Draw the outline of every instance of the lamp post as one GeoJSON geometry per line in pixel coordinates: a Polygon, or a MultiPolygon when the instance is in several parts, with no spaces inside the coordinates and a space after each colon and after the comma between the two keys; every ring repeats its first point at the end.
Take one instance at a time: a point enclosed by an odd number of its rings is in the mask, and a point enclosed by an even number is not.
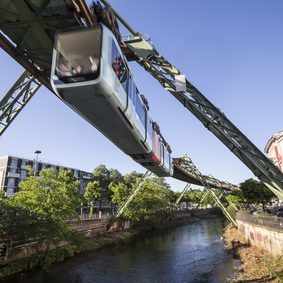
{"type": "Polygon", "coordinates": [[[34,176],[38,175],[35,173],[37,173],[38,161],[38,155],[42,153],[40,150],[36,150],[34,153],[36,154],[36,156],[34,168],[34,176]]]}

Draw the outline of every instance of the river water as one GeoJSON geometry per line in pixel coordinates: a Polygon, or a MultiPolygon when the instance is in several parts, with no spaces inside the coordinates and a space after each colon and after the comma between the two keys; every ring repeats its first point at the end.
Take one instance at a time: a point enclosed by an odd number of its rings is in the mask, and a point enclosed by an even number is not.
{"type": "Polygon", "coordinates": [[[167,230],[155,232],[150,232],[146,235],[134,240],[130,243],[119,246],[104,248],[98,251],[92,252],[69,259],[63,262],[52,265],[49,272],[37,271],[20,275],[3,281],[3,282],[24,283],[40,282],[55,283],[75,283],[108,282],[123,283],[132,282],[136,283],[141,282],[177,282],[226,282],[226,278],[231,276],[233,272],[234,261],[231,255],[226,253],[223,248],[223,244],[220,239],[222,230],[225,224],[222,218],[204,220],[167,230]]]}

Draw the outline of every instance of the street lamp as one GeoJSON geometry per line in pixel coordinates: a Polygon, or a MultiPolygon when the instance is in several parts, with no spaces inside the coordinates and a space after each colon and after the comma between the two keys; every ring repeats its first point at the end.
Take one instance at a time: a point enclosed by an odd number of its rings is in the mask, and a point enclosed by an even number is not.
{"type": "Polygon", "coordinates": [[[36,158],[34,166],[34,176],[36,176],[37,169],[38,165],[38,155],[42,153],[40,150],[36,150],[34,153],[36,154],[36,158]]]}

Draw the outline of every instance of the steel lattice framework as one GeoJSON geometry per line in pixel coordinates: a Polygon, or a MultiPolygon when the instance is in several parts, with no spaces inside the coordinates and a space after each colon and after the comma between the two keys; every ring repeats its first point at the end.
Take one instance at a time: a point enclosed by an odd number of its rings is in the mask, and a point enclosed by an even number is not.
{"type": "MultiPolygon", "coordinates": [[[[183,74],[160,54],[152,44],[147,41],[137,32],[120,16],[118,12],[113,9],[117,17],[131,33],[129,40],[124,41],[125,46],[132,51],[132,57],[161,84],[162,87],[167,90],[186,108],[209,130],[241,160],[259,179],[265,183],[270,190],[280,198],[283,199],[283,174],[236,126],[194,86],[186,79],[184,92],[176,90],[176,76],[183,74]]],[[[106,5],[110,5],[106,0],[101,0],[106,5]]]]}
{"type": "Polygon", "coordinates": [[[11,88],[0,102],[0,135],[4,134],[3,133],[16,117],[33,96],[41,86],[41,83],[39,82],[31,75],[26,71],[19,77],[19,78],[11,88]]]}
{"type": "MultiPolygon", "coordinates": [[[[30,0],[14,0],[0,3],[0,26],[2,34],[0,32],[0,46],[29,72],[23,74],[0,102],[0,136],[27,103],[42,84],[52,91],[49,80],[53,43],[56,30],[82,25],[87,26],[93,25],[95,21],[84,0],[46,0],[42,1],[30,0]]],[[[128,58],[135,60],[148,72],[207,128],[224,144],[261,180],[280,198],[283,199],[283,175],[271,161],[216,107],[195,87],[187,80],[185,80],[184,89],[180,91],[176,84],[176,78],[183,74],[162,56],[153,45],[146,40],[138,33],[111,7],[118,20],[130,31],[131,35],[127,40],[121,43],[122,50],[128,58]]],[[[185,158],[182,163],[174,164],[177,173],[188,175],[184,181],[189,180],[204,186],[214,198],[229,220],[230,216],[223,210],[221,202],[212,190],[213,186],[229,190],[238,188],[220,182],[211,177],[202,175],[189,158],[185,158]]],[[[104,5],[110,6],[106,0],[100,0],[104,5]]]]}

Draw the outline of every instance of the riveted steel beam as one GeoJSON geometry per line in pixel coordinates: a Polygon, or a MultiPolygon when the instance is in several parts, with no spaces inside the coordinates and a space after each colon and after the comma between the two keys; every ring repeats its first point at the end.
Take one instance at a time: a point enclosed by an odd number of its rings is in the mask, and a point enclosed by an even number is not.
{"type": "Polygon", "coordinates": [[[156,79],[158,80],[162,87],[166,89],[185,107],[210,131],[225,145],[262,181],[269,184],[269,188],[272,187],[272,192],[282,200],[283,188],[283,174],[237,127],[227,118],[225,114],[216,107],[196,88],[185,78],[183,85],[179,90],[177,77],[182,75],[180,71],[166,60],[155,48],[155,47],[139,35],[135,35],[123,43],[134,53],[138,63],[156,79]]]}
{"type": "Polygon", "coordinates": [[[235,221],[228,211],[227,211],[225,207],[222,203],[220,199],[213,190],[209,183],[208,183],[204,177],[195,165],[192,160],[188,156],[184,156],[183,159],[187,166],[191,168],[192,171],[198,180],[200,180],[200,181],[204,188],[205,189],[202,200],[201,199],[200,204],[208,194],[209,195],[214,199],[216,204],[221,210],[228,220],[235,226],[237,226],[235,221]]]}
{"type": "Polygon", "coordinates": [[[25,71],[14,84],[0,102],[0,137],[12,122],[25,106],[38,90],[42,84],[35,79],[35,78],[26,71],[25,71]]]}
{"type": "Polygon", "coordinates": [[[128,49],[132,51],[131,57],[135,57],[135,60],[159,82],[163,88],[167,90],[185,107],[210,131],[239,158],[261,181],[268,184],[268,187],[278,198],[283,199],[283,174],[256,146],[232,123],[220,109],[216,107],[195,87],[185,78],[183,85],[179,88],[177,77],[183,74],[161,55],[149,41],[142,38],[141,34],[135,31],[108,2],[107,0],[100,0],[104,4],[111,7],[118,20],[125,26],[132,35],[123,43],[128,49]]]}
{"type": "Polygon", "coordinates": [[[175,206],[177,206],[181,200],[184,195],[191,186],[191,184],[187,183],[185,187],[182,192],[178,198],[175,203],[175,206]]]}

